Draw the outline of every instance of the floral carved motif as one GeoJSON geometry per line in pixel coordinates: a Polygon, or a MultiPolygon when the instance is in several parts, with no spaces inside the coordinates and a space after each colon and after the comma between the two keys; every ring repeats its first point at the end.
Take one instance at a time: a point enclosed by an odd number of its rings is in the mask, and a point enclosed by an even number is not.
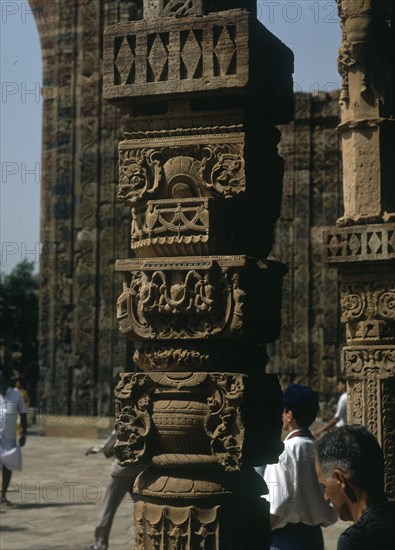
{"type": "Polygon", "coordinates": [[[381,341],[388,343],[395,342],[395,281],[390,281],[381,283],[377,283],[372,281],[366,281],[359,283],[345,283],[341,285],[341,292],[342,322],[346,324],[348,341],[362,344],[366,342],[381,341]]]}
{"type": "Polygon", "coordinates": [[[206,431],[210,438],[211,442],[211,447],[213,454],[217,456],[220,463],[227,471],[239,471],[241,464],[241,457],[242,445],[244,438],[244,427],[241,420],[241,405],[243,394],[244,385],[242,376],[238,374],[232,375],[221,374],[212,373],[211,378],[216,384],[216,393],[208,398],[209,413],[206,419],[206,431]]]}
{"type": "MultiPolygon", "coordinates": [[[[136,202],[153,198],[181,199],[213,196],[229,198],[236,196],[245,191],[246,184],[245,179],[244,148],[243,133],[226,143],[221,137],[221,144],[208,144],[203,142],[199,145],[192,145],[190,138],[184,138],[185,146],[169,146],[162,140],[163,145],[153,148],[152,143],[146,148],[141,146],[144,141],[122,142],[120,148],[120,178],[118,195],[126,204],[134,206],[136,202]]],[[[195,140],[199,141],[199,136],[195,136],[195,140]]]]}
{"type": "Polygon", "coordinates": [[[146,453],[147,438],[151,428],[151,417],[152,405],[150,396],[148,392],[144,391],[145,381],[144,377],[135,377],[131,374],[126,374],[121,382],[119,382],[115,390],[116,402],[116,411],[117,415],[116,420],[115,427],[117,435],[116,454],[121,461],[130,464],[135,463],[143,459],[146,453]],[[134,396],[133,402],[130,398],[134,396]]]}
{"type": "Polygon", "coordinates": [[[200,550],[215,548],[219,537],[219,506],[215,506],[208,510],[204,510],[191,506],[187,506],[182,509],[168,505],[162,509],[158,505],[139,502],[135,506],[136,538],[136,550],[155,549],[166,548],[170,550],[180,550],[193,549],[200,550]]]}

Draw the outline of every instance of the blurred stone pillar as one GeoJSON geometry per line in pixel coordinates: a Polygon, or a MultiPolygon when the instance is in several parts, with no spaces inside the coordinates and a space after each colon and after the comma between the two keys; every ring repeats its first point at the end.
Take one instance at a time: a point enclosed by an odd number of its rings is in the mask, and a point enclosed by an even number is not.
{"type": "Polygon", "coordinates": [[[280,136],[274,125],[291,120],[293,53],[256,20],[256,1],[144,1],[144,19],[106,28],[104,97],[128,114],[124,140],[119,147],[120,175],[118,196],[130,210],[132,259],[118,260],[116,269],[124,275],[124,286],[117,305],[121,331],[136,343],[134,360],[140,372],[124,374],[117,388],[117,456],[125,466],[139,462],[149,467],[137,479],[134,489],[137,501],[135,507],[136,549],[268,549],[270,537],[268,505],[261,495],[268,491],[252,466],[276,462],[282,447],[280,440],[282,401],[278,378],[264,373],[266,358],[264,343],[277,339],[280,327],[281,285],[286,266],[266,259],[271,250],[274,224],[279,216],[284,164],[276,151],[280,136]]]}
{"type": "Polygon", "coordinates": [[[394,0],[376,2],[372,0],[339,0],[339,6],[343,38],[339,58],[339,69],[343,79],[341,98],[342,121],[339,128],[342,138],[344,174],[344,216],[338,220],[336,229],[331,230],[325,235],[327,262],[340,268],[342,321],[345,325],[347,344],[342,353],[343,368],[348,381],[349,405],[349,422],[364,424],[380,440],[385,456],[387,493],[395,499],[395,195],[394,184],[395,162],[395,89],[394,85],[395,63],[395,4],[394,0]]]}

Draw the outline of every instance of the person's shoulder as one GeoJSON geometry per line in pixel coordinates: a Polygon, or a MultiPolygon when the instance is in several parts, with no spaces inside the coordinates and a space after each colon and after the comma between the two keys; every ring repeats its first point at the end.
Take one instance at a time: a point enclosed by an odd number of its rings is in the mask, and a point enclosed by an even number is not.
{"type": "Polygon", "coordinates": [[[338,550],[381,550],[385,548],[388,541],[395,538],[395,504],[387,504],[369,508],[354,525],[350,526],[340,537],[338,543],[338,550]]]}
{"type": "Polygon", "coordinates": [[[361,550],[365,549],[365,539],[362,530],[355,528],[355,525],[352,525],[342,533],[339,537],[337,545],[337,550],[361,550]]]}

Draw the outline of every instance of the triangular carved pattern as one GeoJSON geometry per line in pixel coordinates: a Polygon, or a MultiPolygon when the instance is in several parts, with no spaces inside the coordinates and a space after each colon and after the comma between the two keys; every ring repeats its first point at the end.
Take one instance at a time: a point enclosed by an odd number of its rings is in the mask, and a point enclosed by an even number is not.
{"type": "Polygon", "coordinates": [[[169,63],[168,43],[169,35],[165,33],[155,34],[148,35],[148,53],[147,57],[148,67],[148,73],[147,78],[148,82],[159,82],[168,80],[168,61],[169,63]]]}
{"type": "Polygon", "coordinates": [[[215,76],[223,76],[232,74],[236,74],[237,68],[237,48],[234,37],[236,30],[235,26],[227,26],[223,27],[217,27],[217,33],[214,27],[214,33],[217,34],[217,38],[214,44],[214,70],[215,76]]]}
{"type": "Polygon", "coordinates": [[[135,50],[136,36],[126,36],[122,38],[122,43],[118,51],[117,56],[115,62],[115,66],[119,74],[122,85],[129,84],[133,84],[135,81],[135,65],[136,57],[135,50]]]}
{"type": "Polygon", "coordinates": [[[379,235],[382,233],[378,234],[377,232],[373,232],[369,237],[368,240],[369,252],[376,254],[381,251],[382,244],[382,240],[379,235]]]}
{"type": "Polygon", "coordinates": [[[201,47],[202,37],[200,32],[200,37],[197,31],[190,30],[181,34],[181,39],[185,39],[181,49],[181,57],[180,61],[181,67],[180,73],[182,79],[193,78],[198,78],[202,76],[202,45],[201,47]]]}
{"type": "Polygon", "coordinates": [[[339,252],[341,249],[341,242],[340,238],[336,235],[332,235],[332,236],[328,244],[328,248],[332,255],[333,256],[337,256],[339,252]]]}
{"type": "Polygon", "coordinates": [[[395,231],[390,231],[388,234],[388,242],[389,252],[395,253],[395,231]]]}
{"type": "Polygon", "coordinates": [[[348,247],[350,251],[353,255],[355,255],[359,253],[361,248],[361,243],[360,236],[357,236],[357,234],[353,233],[351,237],[349,238],[348,247]]]}

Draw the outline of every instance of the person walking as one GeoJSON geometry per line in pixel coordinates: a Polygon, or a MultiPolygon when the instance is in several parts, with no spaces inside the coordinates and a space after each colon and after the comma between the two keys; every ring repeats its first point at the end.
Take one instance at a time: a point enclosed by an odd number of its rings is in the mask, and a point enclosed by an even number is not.
{"type": "Polygon", "coordinates": [[[337,390],[340,395],[338,400],[337,407],[334,417],[331,419],[321,427],[317,429],[313,432],[316,438],[320,437],[321,435],[335,426],[337,427],[341,427],[347,424],[347,386],[345,378],[339,378],[337,386],[337,390]]]}
{"type": "Polygon", "coordinates": [[[95,542],[86,550],[107,550],[109,546],[109,537],[115,514],[120,504],[127,493],[131,491],[134,482],[138,474],[144,470],[140,465],[126,467],[122,467],[118,462],[114,456],[114,448],[116,441],[115,429],[108,438],[99,445],[89,448],[84,455],[88,455],[102,453],[108,458],[113,456],[110,475],[107,484],[103,505],[100,513],[99,520],[94,532],[95,542]]]}
{"type": "Polygon", "coordinates": [[[284,394],[283,428],[287,433],[284,443],[284,451],[280,456],[277,464],[267,465],[263,477],[269,489],[270,519],[272,530],[272,550],[323,550],[324,546],[321,526],[328,526],[336,522],[338,518],[336,511],[324,500],[323,491],[319,484],[314,465],[312,450],[314,443],[314,438],[309,429],[315,418],[318,411],[318,395],[307,386],[299,384],[291,384],[286,390],[284,394]]]}
{"type": "Polygon", "coordinates": [[[315,465],[319,481],[324,488],[324,496],[337,510],[341,520],[355,522],[339,536],[337,550],[388,550],[395,547],[395,502],[389,503],[384,488],[384,460],[382,451],[376,439],[365,427],[358,425],[350,425],[331,430],[316,442],[316,458],[315,465]]]}
{"type": "Polygon", "coordinates": [[[27,424],[26,407],[25,402],[21,394],[15,389],[11,387],[9,377],[4,371],[0,371],[0,465],[2,469],[2,480],[1,505],[13,506],[7,497],[7,492],[12,476],[13,470],[21,470],[22,466],[22,461],[20,447],[25,446],[27,431],[27,424]],[[17,445],[17,425],[18,415],[20,416],[21,428],[21,434],[17,445]]]}

